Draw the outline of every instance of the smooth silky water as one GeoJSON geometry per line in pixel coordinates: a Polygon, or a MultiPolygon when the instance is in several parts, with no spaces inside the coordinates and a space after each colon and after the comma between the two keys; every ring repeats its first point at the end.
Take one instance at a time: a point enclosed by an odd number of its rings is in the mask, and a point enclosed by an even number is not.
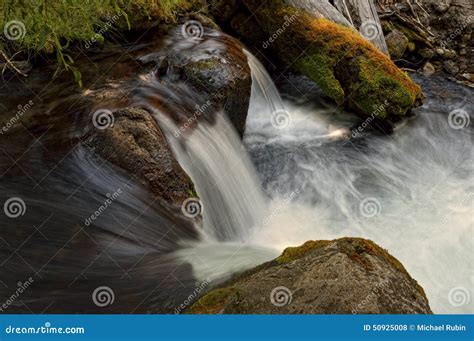
{"type": "MultiPolygon", "coordinates": [[[[472,313],[472,304],[458,305],[459,295],[472,295],[474,276],[472,264],[473,244],[473,229],[472,208],[474,188],[472,181],[473,170],[472,131],[466,129],[453,129],[448,122],[448,112],[458,108],[472,111],[472,104],[461,99],[473,92],[452,83],[442,82],[462,96],[440,102],[431,88],[426,90],[427,98],[423,107],[416,110],[417,116],[388,136],[369,133],[350,139],[350,129],[358,121],[333,109],[321,109],[314,103],[283,102],[269,76],[255,57],[248,55],[253,77],[252,94],[244,142],[250,154],[268,199],[265,218],[255,211],[265,207],[259,185],[255,181],[254,167],[248,163],[246,154],[222,132],[231,129],[221,121],[213,126],[202,124],[186,143],[190,149],[187,155],[176,149],[179,159],[194,181],[204,204],[204,231],[213,237],[221,235],[228,246],[208,240],[196,247],[182,250],[180,254],[193,265],[197,277],[225,278],[232,273],[273,258],[286,247],[299,245],[308,240],[332,239],[347,236],[368,238],[382,246],[403,263],[407,270],[425,290],[435,313],[472,313]],[[282,109],[286,111],[283,124],[273,114],[282,109]],[[219,224],[230,216],[229,224],[219,224]],[[222,200],[222,193],[227,193],[227,200],[222,200]],[[200,165],[189,166],[197,159],[200,165]],[[229,213],[229,208],[235,208],[235,213],[229,213]],[[208,215],[217,215],[217,220],[208,215]]],[[[417,77],[417,81],[426,86],[440,80],[417,77]]]]}
{"type": "MultiPolygon", "coordinates": [[[[283,101],[271,78],[256,58],[246,51],[252,73],[252,91],[243,144],[223,112],[205,113],[181,134],[175,134],[182,124],[175,114],[192,117],[196,103],[204,102],[184,84],[177,84],[171,76],[169,84],[152,74],[143,76],[133,85],[135,104],[148,107],[164,132],[179,162],[192,179],[203,205],[202,222],[192,225],[190,220],[155,201],[147,191],[83,147],[76,147],[62,164],[53,171],[38,149],[31,150],[27,166],[37,170],[39,180],[46,179],[42,191],[33,191],[28,179],[16,177],[0,182],[1,194],[8,198],[17,194],[28,199],[28,213],[16,226],[6,225],[10,238],[18,231],[29,231],[53,214],[55,218],[48,221],[48,231],[55,234],[55,239],[45,243],[41,236],[32,237],[24,254],[38,269],[66,243],[88,215],[103,203],[106,194],[121,187],[125,192],[85,231],[100,242],[84,248],[74,247],[56,263],[52,263],[44,270],[58,281],[25,294],[24,301],[39,311],[49,304],[48,299],[54,300],[60,312],[70,309],[87,312],[90,292],[106,278],[116,284],[126,298],[144,293],[145,309],[173,309],[195,289],[195,280],[217,283],[236,273],[275,258],[285,247],[299,245],[308,240],[332,239],[345,236],[369,238],[385,248],[400,261],[425,290],[435,313],[467,313],[473,311],[473,303],[459,305],[458,301],[473,298],[473,176],[472,128],[453,129],[448,122],[448,114],[457,108],[472,112],[472,90],[437,78],[415,78],[423,86],[427,98],[423,107],[415,110],[417,117],[407,122],[388,137],[364,131],[361,137],[350,138],[352,128],[360,123],[354,116],[334,109],[319,96],[315,98],[308,91],[315,85],[296,91],[296,95],[284,90],[283,101]],[[96,257],[104,247],[121,266],[96,257]],[[72,280],[77,286],[74,292],[60,287],[72,280]],[[124,278],[121,269],[134,269],[131,278],[124,278]],[[88,268],[88,280],[76,276],[88,268]]],[[[211,31],[203,42],[172,43],[166,51],[195,60],[223,49],[222,34],[211,31]]],[[[11,269],[11,279],[22,278],[31,271],[21,262],[11,269]]],[[[289,77],[287,87],[299,86],[303,81],[289,77]]]]}

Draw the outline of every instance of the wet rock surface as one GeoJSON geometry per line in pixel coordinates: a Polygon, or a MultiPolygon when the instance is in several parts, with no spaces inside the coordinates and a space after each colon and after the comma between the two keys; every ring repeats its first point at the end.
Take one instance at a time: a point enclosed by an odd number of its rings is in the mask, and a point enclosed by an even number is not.
{"type": "Polygon", "coordinates": [[[131,178],[141,182],[160,198],[171,204],[179,205],[195,191],[192,182],[176,160],[163,134],[152,117],[147,111],[137,108],[130,108],[114,112],[114,125],[104,130],[94,129],[85,139],[84,145],[100,156],[127,171],[131,178]]]}
{"type": "Polygon", "coordinates": [[[357,238],[343,238],[331,241],[310,241],[298,247],[287,248],[279,258],[240,275],[218,288],[210,291],[189,309],[188,313],[263,314],[362,314],[366,313],[381,314],[427,314],[431,313],[428,301],[423,290],[413,278],[408,274],[403,265],[386,251],[371,241],[357,238]]]}

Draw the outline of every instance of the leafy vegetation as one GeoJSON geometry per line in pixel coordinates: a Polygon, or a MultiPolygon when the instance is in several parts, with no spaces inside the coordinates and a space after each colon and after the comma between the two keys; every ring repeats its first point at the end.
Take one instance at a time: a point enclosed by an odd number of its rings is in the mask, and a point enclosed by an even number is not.
{"type": "Polygon", "coordinates": [[[87,44],[91,42],[102,41],[108,36],[117,31],[142,26],[144,22],[173,21],[177,10],[190,6],[191,1],[179,0],[0,0],[0,27],[2,31],[0,38],[0,51],[4,59],[10,58],[18,54],[24,54],[27,58],[36,53],[50,54],[55,53],[58,63],[75,75],[76,80],[80,83],[80,73],[73,65],[73,58],[66,52],[71,43],[87,44]]]}

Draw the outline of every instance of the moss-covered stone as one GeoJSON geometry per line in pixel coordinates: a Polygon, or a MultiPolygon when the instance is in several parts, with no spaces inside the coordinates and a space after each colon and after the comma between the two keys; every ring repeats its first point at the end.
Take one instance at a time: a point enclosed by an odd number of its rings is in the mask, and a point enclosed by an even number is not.
{"type": "Polygon", "coordinates": [[[281,264],[289,262],[300,258],[304,256],[313,250],[327,245],[331,242],[327,240],[322,240],[320,241],[307,241],[302,245],[298,247],[290,247],[286,248],[280,256],[275,260],[281,264]]]}
{"type": "MultiPolygon", "coordinates": [[[[369,270],[371,269],[370,264],[361,254],[366,253],[379,258],[390,265],[390,266],[408,276],[409,274],[401,263],[384,249],[379,246],[370,240],[359,238],[353,238],[345,237],[331,241],[327,240],[309,241],[298,247],[288,247],[283,252],[276,260],[279,264],[287,263],[303,257],[316,250],[332,243],[337,243],[339,247],[338,250],[346,254],[351,259],[369,270]]],[[[422,287],[415,281],[418,290],[422,296],[426,298],[426,295],[422,287]]]]}
{"type": "MultiPolygon", "coordinates": [[[[380,119],[390,119],[396,116],[403,116],[411,108],[419,104],[423,96],[420,87],[416,84],[385,55],[353,29],[339,25],[325,19],[317,19],[304,10],[287,5],[281,0],[263,3],[255,0],[243,0],[244,5],[254,16],[255,20],[268,37],[272,37],[270,48],[277,52],[280,59],[296,71],[307,76],[319,85],[325,93],[337,103],[364,116],[372,116],[376,108],[381,108],[376,113],[380,119]]],[[[257,46],[263,43],[252,41],[253,45],[257,46]]]]}
{"type": "Polygon", "coordinates": [[[288,247],[277,259],[235,276],[218,288],[210,291],[186,312],[191,313],[204,314],[213,313],[236,314],[246,313],[285,314],[320,313],[324,314],[343,313],[366,313],[389,314],[412,313],[431,313],[425,293],[415,280],[409,275],[401,263],[382,248],[370,240],[346,237],[334,240],[309,241],[298,247],[288,247]],[[275,304],[275,292],[279,292],[286,300],[284,304],[275,304]]]}
{"type": "Polygon", "coordinates": [[[217,314],[229,304],[238,298],[239,293],[237,289],[231,287],[227,288],[216,289],[210,292],[202,297],[194,304],[189,308],[188,313],[197,314],[217,314]]]}

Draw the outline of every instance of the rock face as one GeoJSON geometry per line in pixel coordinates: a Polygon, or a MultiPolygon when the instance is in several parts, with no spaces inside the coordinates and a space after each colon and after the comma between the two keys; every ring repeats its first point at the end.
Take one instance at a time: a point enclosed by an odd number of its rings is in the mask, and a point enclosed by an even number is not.
{"type": "MultiPolygon", "coordinates": [[[[264,3],[252,0],[243,0],[244,8],[238,10],[230,21],[230,29],[240,36],[249,44],[262,51],[273,51],[281,60],[295,71],[305,75],[318,84],[326,94],[339,104],[363,117],[376,116],[378,120],[396,121],[410,109],[420,103],[422,98],[421,89],[402,71],[396,67],[390,59],[352,29],[336,24],[325,19],[316,18],[307,11],[286,5],[283,1],[275,1],[264,3]],[[374,116],[374,108],[380,108],[374,116]]],[[[217,9],[212,13],[221,13],[217,9]]]]}
{"type": "Polygon", "coordinates": [[[217,313],[234,314],[268,313],[273,314],[355,314],[371,313],[376,314],[428,314],[432,313],[423,290],[413,278],[409,275],[400,262],[374,243],[368,240],[356,238],[344,238],[331,241],[310,241],[299,247],[287,248],[280,257],[245,273],[206,294],[189,309],[188,313],[205,314],[217,313]]]}
{"type": "Polygon", "coordinates": [[[407,3],[397,2],[385,4],[379,8],[379,14],[384,15],[383,28],[387,38],[396,30],[402,31],[409,41],[408,48],[403,55],[404,65],[413,68],[422,68],[427,61],[438,70],[442,70],[451,75],[461,80],[470,80],[465,75],[474,74],[474,68],[472,63],[474,47],[472,38],[474,23],[474,2],[467,0],[421,0],[414,6],[407,3]]]}
{"type": "Polygon", "coordinates": [[[92,129],[84,144],[88,148],[106,160],[126,170],[131,178],[140,182],[147,187],[156,195],[165,201],[171,204],[179,205],[194,192],[194,187],[190,179],[177,162],[163,134],[149,113],[143,109],[135,108],[130,108],[114,112],[114,125],[106,129],[92,129]]]}
{"type": "Polygon", "coordinates": [[[408,46],[409,40],[401,31],[395,29],[385,37],[391,58],[395,60],[400,59],[403,55],[408,46]]]}
{"type": "Polygon", "coordinates": [[[185,32],[186,24],[171,32],[163,51],[155,55],[146,56],[150,60],[154,60],[159,66],[158,70],[161,81],[171,88],[177,85],[175,83],[183,82],[199,94],[202,103],[196,103],[197,108],[208,101],[213,110],[209,111],[218,111],[223,110],[241,136],[244,132],[250,97],[251,87],[251,75],[246,56],[243,51],[244,47],[239,41],[213,28],[204,27],[205,24],[209,26],[214,22],[208,23],[205,18],[199,17],[199,25],[195,19],[196,37],[187,37],[185,32]]]}

